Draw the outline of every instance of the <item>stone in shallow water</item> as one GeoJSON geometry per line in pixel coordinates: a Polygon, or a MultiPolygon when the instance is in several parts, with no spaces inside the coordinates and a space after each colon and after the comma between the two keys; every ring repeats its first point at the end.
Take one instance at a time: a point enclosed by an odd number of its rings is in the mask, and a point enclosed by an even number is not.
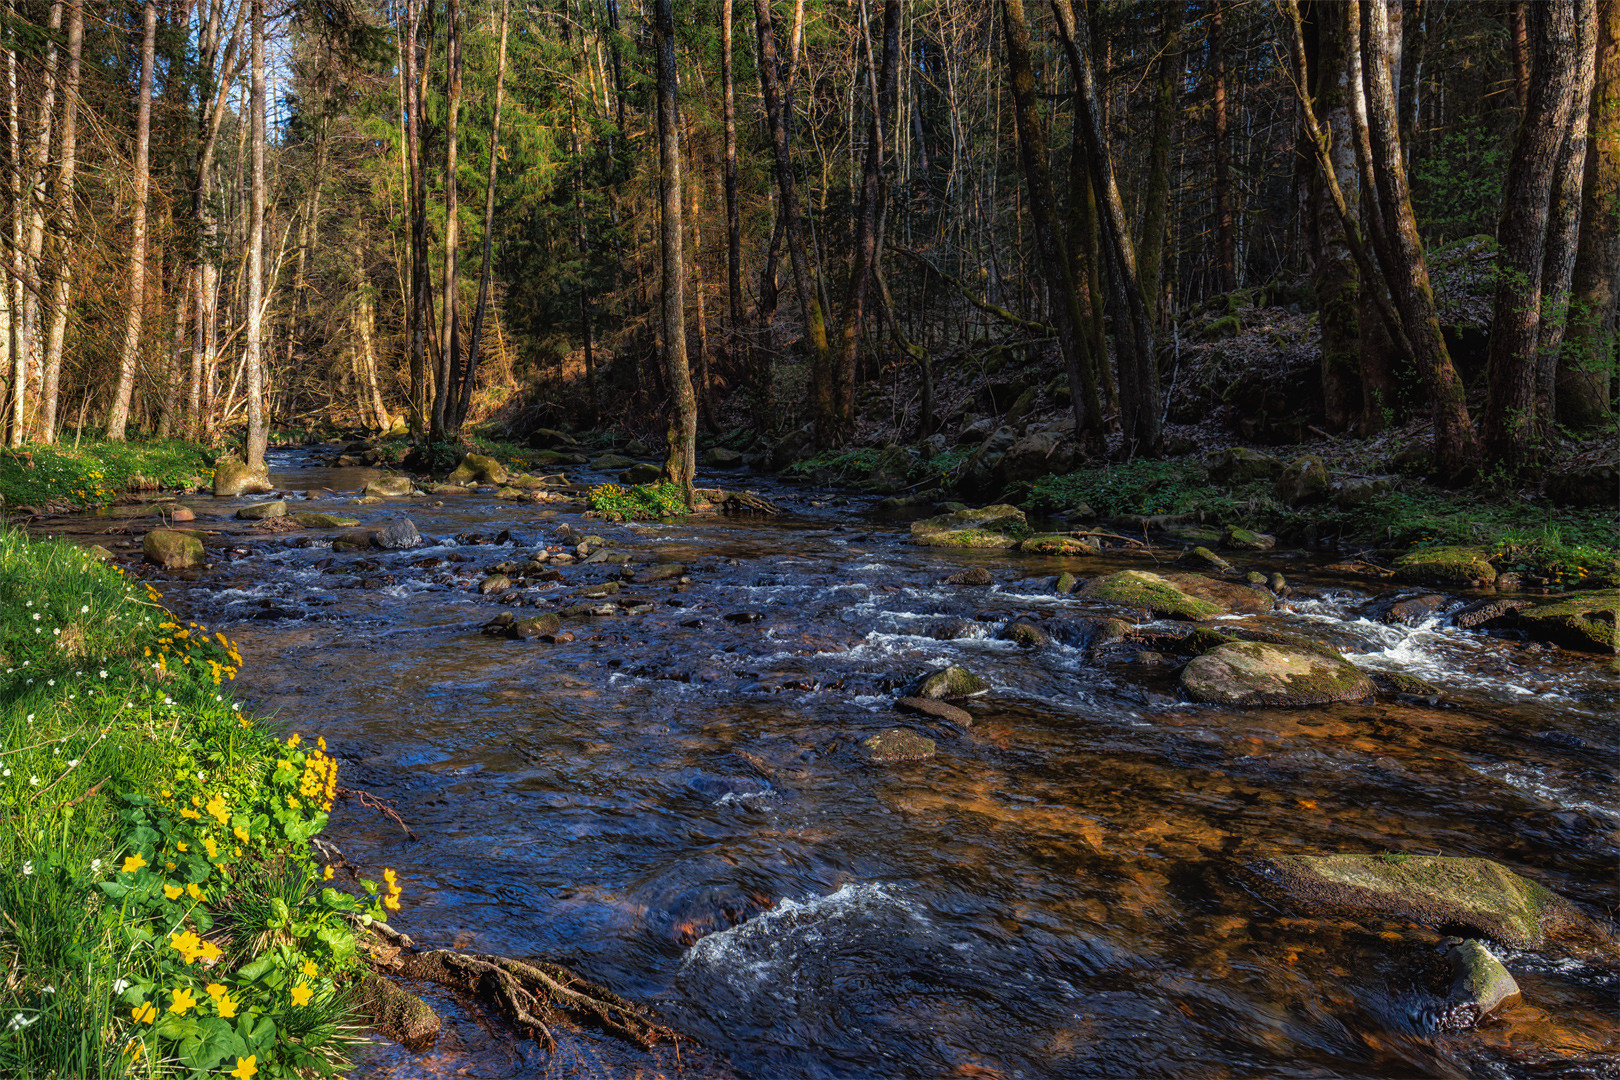
{"type": "Polygon", "coordinates": [[[962,698],[982,695],[990,690],[989,684],[959,665],[951,665],[943,669],[932,673],[922,678],[915,697],[929,699],[962,698]]]}
{"type": "Polygon", "coordinates": [[[930,759],[936,752],[936,743],[931,739],[905,728],[894,728],[864,739],[860,744],[868,759],[876,763],[894,763],[930,759]]]}
{"type": "Polygon", "coordinates": [[[927,716],[952,723],[965,729],[973,727],[973,716],[965,710],[940,700],[911,697],[902,697],[895,700],[895,708],[902,712],[927,716]]]}
{"type": "Polygon", "coordinates": [[[1446,958],[1455,977],[1450,994],[1451,1003],[1472,1007],[1476,1012],[1476,1020],[1513,1007],[1522,1001],[1522,993],[1515,979],[1498,958],[1478,940],[1469,939],[1446,946],[1446,958]]]}
{"type": "Polygon", "coordinates": [[[1181,690],[1190,700],[1233,707],[1302,707],[1371,698],[1375,688],[1366,673],[1334,655],[1296,647],[1257,642],[1238,642],[1219,646],[1187,663],[1180,678],[1181,690]]]}
{"type": "Polygon", "coordinates": [[[203,546],[201,541],[188,533],[170,530],[153,530],[144,537],[142,547],[145,561],[166,568],[175,569],[197,566],[203,561],[203,546]]]}
{"type": "Polygon", "coordinates": [[[384,476],[369,481],[364,488],[364,495],[378,497],[404,497],[411,495],[414,485],[410,478],[405,476],[384,476]]]}
{"type": "Polygon", "coordinates": [[[263,520],[287,516],[288,511],[286,500],[276,500],[268,502],[254,504],[241,508],[236,512],[235,517],[242,520],[263,520]]]}
{"type": "Polygon", "coordinates": [[[945,579],[946,584],[965,586],[987,586],[993,583],[993,578],[985,568],[977,566],[972,566],[952,574],[945,579]]]}

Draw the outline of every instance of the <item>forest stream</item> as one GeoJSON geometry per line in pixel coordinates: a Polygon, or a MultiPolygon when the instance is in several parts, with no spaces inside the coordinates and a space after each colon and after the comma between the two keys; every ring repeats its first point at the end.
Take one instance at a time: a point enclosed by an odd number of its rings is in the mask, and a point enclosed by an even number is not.
{"type": "MultiPolygon", "coordinates": [[[[375,470],[330,468],[304,450],[272,452],[271,481],[290,498],[327,490],[299,508],[344,513],[376,527],[408,516],[425,539],[410,550],[334,553],[329,532],[262,532],[229,516],[251,500],[190,499],[215,567],[191,582],[153,573],[173,609],[237,639],[247,660],[238,690],[254,707],[333,749],[345,784],[388,800],[415,833],[348,801],[326,836],[368,874],[392,865],[406,887],[396,926],[424,944],[557,960],[651,1008],[692,1041],[647,1053],[592,1032],[562,1033],[552,1055],[472,1005],[418,986],[447,1020],[436,1047],[420,1055],[380,1041],[366,1050],[358,1076],[1025,1077],[1620,1077],[1620,967],[1547,951],[1497,950],[1523,991],[1523,1003],[1473,1029],[1455,1030],[1424,971],[1442,935],[1404,922],[1336,917],[1259,895],[1242,870],[1264,856],[1337,852],[1472,855],[1501,861],[1604,921],[1620,910],[1619,670],[1614,659],[1449,628],[1440,618],[1394,626],[1366,614],[1386,584],[1325,576],[1319,554],[1267,551],[1243,567],[1285,573],[1293,590],[1271,615],[1226,617],[1327,641],[1359,667],[1419,675],[1442,694],[1304,709],[1227,710],[1179,700],[1173,660],[1145,650],[1096,659],[1061,639],[1030,649],[996,635],[1010,619],[1052,628],[1085,605],[1050,586],[1060,569],[1087,577],[1144,560],[962,552],[912,546],[903,522],[766,479],[747,484],[792,511],[778,518],[703,517],[619,524],[479,493],[355,506],[352,497],[375,470]],[[634,585],[598,602],[613,614],[565,619],[572,641],[507,640],[478,632],[506,607],[477,589],[488,567],[552,543],[562,524],[598,536],[637,567],[680,562],[685,577],[634,585]],[[908,682],[952,662],[988,681],[967,729],[892,709],[908,682]],[[938,747],[929,760],[883,765],[866,760],[860,740],[900,725],[929,735],[938,747]],[[987,587],[943,583],[967,565],[990,571],[987,587]]],[[[542,602],[621,575],[618,563],[573,564],[523,593],[542,602]]],[[[96,538],[110,523],[100,517],[51,521],[48,531],[96,538]]]]}

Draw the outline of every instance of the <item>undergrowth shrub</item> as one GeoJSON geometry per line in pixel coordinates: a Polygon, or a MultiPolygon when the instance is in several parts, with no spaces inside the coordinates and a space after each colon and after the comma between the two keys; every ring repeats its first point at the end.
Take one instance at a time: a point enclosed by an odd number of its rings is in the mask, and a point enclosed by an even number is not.
{"type": "Polygon", "coordinates": [[[587,500],[589,509],[602,517],[615,521],[644,520],[680,515],[687,511],[681,486],[670,481],[654,485],[637,485],[626,488],[611,483],[599,485],[590,489],[587,500]]]}

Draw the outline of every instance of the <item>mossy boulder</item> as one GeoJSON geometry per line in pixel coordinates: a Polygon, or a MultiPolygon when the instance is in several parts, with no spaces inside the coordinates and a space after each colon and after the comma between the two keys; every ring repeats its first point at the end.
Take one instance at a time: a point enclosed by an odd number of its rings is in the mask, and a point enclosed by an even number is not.
{"type": "Polygon", "coordinates": [[[520,619],[514,619],[506,630],[507,636],[517,640],[532,639],[559,633],[561,629],[561,619],[556,613],[548,613],[543,615],[520,619]]]}
{"type": "Polygon", "coordinates": [[[1573,594],[1564,599],[1522,610],[1518,614],[1518,625],[1533,638],[1581,650],[1611,655],[1620,654],[1620,634],[1617,629],[1620,613],[1620,590],[1611,589],[1573,594]]]}
{"type": "Polygon", "coordinates": [[[1127,570],[1094,579],[1080,588],[1079,596],[1145,609],[1157,617],[1183,619],[1195,621],[1233,613],[1259,614],[1271,611],[1275,601],[1270,593],[1237,583],[1221,582],[1196,574],[1159,574],[1147,571],[1127,570]]]}
{"type": "Polygon", "coordinates": [[[620,454],[608,453],[601,455],[590,462],[591,468],[603,472],[620,471],[628,468],[638,463],[633,459],[620,454]]]}
{"type": "Polygon", "coordinates": [[[441,1019],[421,998],[384,976],[372,973],[361,979],[356,1004],[358,1013],[376,1033],[414,1052],[421,1052],[432,1046],[441,1030],[441,1019]]]}
{"type": "Polygon", "coordinates": [[[1393,567],[1398,580],[1415,583],[1461,586],[1489,586],[1495,582],[1497,573],[1485,551],[1464,547],[1437,547],[1413,550],[1397,558],[1393,567]]]}
{"type": "Polygon", "coordinates": [[[958,699],[983,695],[990,690],[989,684],[959,665],[951,665],[925,676],[920,680],[915,697],[927,699],[958,699]]]}
{"type": "Polygon", "coordinates": [[[537,450],[555,450],[576,446],[576,442],[572,436],[559,430],[541,427],[536,429],[530,434],[528,442],[530,447],[537,450]]]}
{"type": "Polygon", "coordinates": [[[860,745],[867,758],[874,763],[885,764],[924,760],[933,757],[936,751],[936,744],[932,739],[906,728],[893,728],[867,738],[860,745]]]}
{"type": "Polygon", "coordinates": [[[1522,1001],[1522,992],[1509,971],[1496,956],[1479,941],[1470,939],[1450,945],[1446,951],[1446,958],[1454,976],[1449,996],[1452,1003],[1473,1007],[1476,1020],[1513,1007],[1522,1001]]]}
{"type": "Polygon", "coordinates": [[[1438,930],[1460,928],[1516,949],[1541,949],[1550,941],[1599,945],[1612,954],[1613,944],[1598,926],[1561,896],[1495,862],[1480,858],[1390,854],[1335,854],[1318,856],[1280,856],[1265,860],[1257,867],[1264,880],[1310,906],[1338,912],[1392,916],[1438,930]]]}
{"type": "Polygon", "coordinates": [[[966,509],[914,522],[909,526],[913,542],[926,546],[1003,549],[1012,549],[1029,531],[1023,510],[1010,505],[998,504],[975,509],[966,509]]]}
{"type": "Polygon", "coordinates": [[[1057,575],[1054,585],[1054,592],[1059,595],[1068,595],[1073,592],[1079,583],[1079,579],[1073,574],[1068,571],[1063,571],[1057,575]]]}
{"type": "Polygon", "coordinates": [[[255,494],[267,494],[274,490],[268,478],[267,469],[263,466],[253,467],[233,457],[219,459],[216,465],[212,491],[215,497],[230,497],[255,494]]]}
{"type": "Polygon", "coordinates": [[[492,484],[497,486],[506,484],[508,476],[505,466],[495,457],[468,452],[461,460],[456,467],[446,478],[447,483],[462,484],[472,482],[492,484]]]}
{"type": "Polygon", "coordinates": [[[1081,556],[1094,554],[1100,550],[1100,543],[1096,537],[1087,536],[1082,537],[1061,533],[1034,534],[1019,543],[1018,550],[1033,554],[1065,556],[1081,556]]]}
{"type": "Polygon", "coordinates": [[[700,460],[704,466],[716,468],[732,468],[742,464],[743,456],[741,452],[722,447],[716,446],[705,451],[700,460]]]}
{"type": "Polygon", "coordinates": [[[288,510],[286,500],[273,501],[255,504],[240,508],[234,515],[237,519],[255,521],[287,516],[288,510]]]}
{"type": "Polygon", "coordinates": [[[1274,549],[1276,543],[1276,537],[1236,526],[1229,526],[1223,533],[1222,542],[1228,549],[1261,551],[1274,549]]]}
{"type": "Polygon", "coordinates": [[[1372,698],[1374,683],[1364,672],[1335,655],[1303,648],[1259,642],[1236,642],[1217,647],[1190,661],[1180,674],[1180,689],[1190,700],[1239,708],[1264,706],[1296,708],[1372,698]]]}
{"type": "Polygon", "coordinates": [[[409,477],[394,475],[375,478],[366,484],[363,494],[369,497],[395,498],[411,496],[415,486],[409,477]]]}
{"type": "Polygon", "coordinates": [[[1258,480],[1274,479],[1283,472],[1283,464],[1278,459],[1246,447],[1229,447],[1210,453],[1204,461],[1211,482],[1224,485],[1235,486],[1258,480]]]}
{"type": "Polygon", "coordinates": [[[188,532],[161,529],[151,531],[143,538],[142,549],[145,561],[167,569],[180,569],[198,566],[203,562],[203,545],[200,539],[188,532]]]}
{"type": "Polygon", "coordinates": [[[544,450],[532,455],[532,461],[536,466],[551,467],[586,464],[589,460],[585,455],[551,450],[544,450]]]}
{"type": "Polygon", "coordinates": [[[1041,647],[1050,644],[1050,638],[1043,630],[1026,621],[1014,621],[1004,627],[999,636],[1003,640],[1012,641],[1027,648],[1041,647]]]}
{"type": "Polygon", "coordinates": [[[290,514],[291,517],[306,528],[314,529],[335,528],[348,528],[358,525],[357,519],[318,512],[304,511],[290,514]]]}
{"type": "Polygon", "coordinates": [[[620,482],[630,485],[641,485],[656,484],[663,478],[664,474],[662,467],[648,462],[635,462],[620,474],[620,482]]]}
{"type": "Polygon", "coordinates": [[[1290,507],[1320,500],[1329,492],[1329,477],[1325,464],[1321,458],[1315,455],[1306,454],[1297,457],[1288,463],[1274,482],[1273,493],[1277,500],[1290,507]]]}
{"type": "Polygon", "coordinates": [[[1233,570],[1231,564],[1204,546],[1197,546],[1179,556],[1177,560],[1178,564],[1216,573],[1221,573],[1233,570]]]}

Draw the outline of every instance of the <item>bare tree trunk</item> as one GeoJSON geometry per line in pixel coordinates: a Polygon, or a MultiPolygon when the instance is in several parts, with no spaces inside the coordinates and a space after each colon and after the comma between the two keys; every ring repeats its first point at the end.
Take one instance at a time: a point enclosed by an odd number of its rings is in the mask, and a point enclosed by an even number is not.
{"type": "Polygon", "coordinates": [[[1162,307],[1161,269],[1166,232],[1170,181],[1170,151],[1176,116],[1177,88],[1181,81],[1183,61],[1180,39],[1185,8],[1183,3],[1171,3],[1163,7],[1158,66],[1158,76],[1139,251],[1139,264],[1142,289],[1150,316],[1161,325],[1162,307]]]}
{"type": "Polygon", "coordinates": [[[780,196],[780,208],[796,293],[804,319],[811,357],[813,388],[813,415],[817,418],[818,445],[823,431],[831,432],[830,426],[823,418],[833,413],[833,403],[828,338],[823,310],[817,294],[817,283],[808,262],[801,230],[797,189],[789,152],[788,123],[778,82],[775,41],[769,0],[754,0],[759,50],[757,57],[767,121],[774,148],[775,169],[780,196]]]}
{"type": "MultiPolygon", "coordinates": [[[[1360,340],[1362,328],[1358,307],[1360,290],[1357,269],[1342,222],[1324,181],[1315,183],[1318,248],[1314,278],[1318,301],[1324,417],[1329,431],[1342,432],[1355,425],[1366,407],[1380,408],[1392,403],[1367,401],[1363,396],[1360,340]]],[[[1318,70],[1315,79],[1317,106],[1330,135],[1330,163],[1348,206],[1360,200],[1350,111],[1350,65],[1345,20],[1330,11],[1318,18],[1318,70]]]]}
{"type": "MultiPolygon", "coordinates": [[[[489,294],[492,259],[496,188],[501,118],[506,68],[510,0],[503,0],[502,5],[499,54],[494,105],[490,139],[490,158],[487,172],[483,246],[477,305],[468,345],[465,371],[460,380],[459,398],[456,405],[454,427],[459,430],[467,416],[476,375],[489,294]]],[[[584,222],[581,214],[580,229],[583,237],[584,222]]],[[[594,401],[594,386],[590,392],[594,401]]]]}
{"type": "Polygon", "coordinates": [[[1217,249],[1221,291],[1229,293],[1237,288],[1230,169],[1227,147],[1227,93],[1223,33],[1223,0],[1211,0],[1209,31],[1210,60],[1213,84],[1212,105],[1214,180],[1214,198],[1217,233],[1217,249]]]}
{"type": "Polygon", "coordinates": [[[251,0],[251,98],[250,111],[251,189],[249,213],[248,258],[246,299],[247,317],[245,368],[248,428],[246,461],[251,468],[263,468],[268,439],[265,406],[265,378],[263,339],[264,253],[264,222],[266,202],[266,81],[264,38],[264,0],[251,0]]]}
{"type": "Polygon", "coordinates": [[[406,97],[405,136],[410,176],[409,211],[411,222],[411,292],[407,327],[410,379],[410,410],[412,431],[419,438],[425,435],[430,415],[429,374],[426,368],[427,339],[431,300],[430,284],[427,272],[427,252],[426,187],[421,142],[425,71],[427,59],[420,44],[420,14],[417,0],[405,0],[406,24],[403,45],[404,58],[403,77],[406,97]]]}
{"type": "Polygon", "coordinates": [[[1404,331],[1434,410],[1436,463],[1443,476],[1461,476],[1477,466],[1477,442],[1464,391],[1444,341],[1411,201],[1400,146],[1393,91],[1387,11],[1383,0],[1353,0],[1344,6],[1350,22],[1351,47],[1362,78],[1351,99],[1363,187],[1376,193],[1370,204],[1377,218],[1368,227],[1404,331]],[[1368,18],[1360,19],[1364,7],[1368,18]]]}
{"type": "Polygon", "coordinates": [[[724,193],[727,223],[727,275],[729,318],[728,353],[744,352],[743,305],[741,287],[741,239],[736,140],[736,114],[733,71],[733,0],[721,0],[722,80],[724,136],[724,193]]]}
{"type": "Polygon", "coordinates": [[[442,440],[455,433],[446,426],[447,405],[455,393],[451,375],[459,370],[460,350],[458,303],[459,266],[459,218],[457,172],[459,116],[462,90],[462,50],[459,0],[447,0],[447,97],[445,182],[446,186],[445,258],[440,348],[434,382],[434,394],[430,430],[430,439],[442,440]]]}
{"type": "Polygon", "coordinates": [[[1140,285],[1135,252],[1112,165],[1092,59],[1091,28],[1086,20],[1076,21],[1068,0],[1051,0],[1059,33],[1078,87],[1078,104],[1094,187],[1098,195],[1109,264],[1109,285],[1114,297],[1117,316],[1115,342],[1118,356],[1125,455],[1157,456],[1162,446],[1162,411],[1154,329],[1140,285]]]}
{"type": "Polygon", "coordinates": [[[1573,271],[1571,311],[1564,347],[1560,351],[1556,401],[1558,419],[1574,428],[1588,428],[1613,420],[1609,386],[1615,371],[1615,313],[1620,294],[1620,0],[1599,0],[1596,70],[1590,101],[1588,125],[1590,141],[1584,166],[1581,214],[1576,259],[1573,271]]]}
{"type": "Polygon", "coordinates": [[[60,390],[60,374],[72,279],[73,251],[76,229],[75,177],[77,161],[77,112],[80,82],[84,20],[82,0],[71,0],[68,36],[68,66],[65,87],[59,163],[56,179],[57,263],[51,287],[51,321],[46,343],[42,381],[42,407],[40,438],[46,444],[55,442],[60,390]]]}
{"type": "Polygon", "coordinates": [[[1491,459],[1517,468],[1527,462],[1540,426],[1536,407],[1537,347],[1541,328],[1548,229],[1555,176],[1575,109],[1576,43],[1576,0],[1550,0],[1529,6],[1527,21],[1534,71],[1505,185],[1498,235],[1500,246],[1488,358],[1488,391],[1483,423],[1484,448],[1491,459]]]}
{"type": "Polygon", "coordinates": [[[1544,435],[1556,419],[1556,395],[1559,358],[1571,314],[1572,282],[1580,229],[1584,170],[1587,153],[1589,105],[1595,74],[1597,27],[1597,0],[1576,0],[1575,69],[1569,105],[1569,122],[1556,165],[1550,201],[1543,277],[1544,287],[1541,325],[1538,340],[1536,410],[1544,435]]]}
{"type": "MultiPolygon", "coordinates": [[[[23,441],[28,383],[28,345],[25,328],[26,267],[24,238],[26,213],[24,196],[17,49],[6,49],[7,96],[9,127],[8,185],[11,205],[10,274],[6,332],[8,363],[1,368],[9,379],[3,421],[6,444],[14,448],[20,447],[23,441]]],[[[15,0],[8,0],[6,10],[9,21],[16,19],[15,0]]]]}
{"type": "Polygon", "coordinates": [[[674,408],[667,434],[666,476],[682,487],[689,509],[696,502],[693,489],[697,411],[687,362],[684,311],[685,266],[682,249],[682,198],[677,105],[677,69],[671,0],[655,0],[655,35],[657,46],[657,118],[660,148],[662,225],[662,297],[664,332],[664,368],[674,408]]]}
{"type": "Polygon", "coordinates": [[[701,257],[702,232],[701,227],[703,188],[706,181],[696,159],[691,138],[690,118],[688,116],[684,135],[691,175],[690,206],[691,259],[690,272],[695,311],[696,355],[693,374],[699,420],[707,432],[718,433],[718,426],[714,419],[703,277],[701,257]]]}
{"type": "Polygon", "coordinates": [[[145,293],[151,109],[155,62],[156,0],[144,0],[143,20],[142,71],[138,96],[133,209],[129,269],[129,289],[124,338],[120,356],[119,376],[108,417],[106,437],[111,441],[124,441],[139,355],[145,293]]]}

